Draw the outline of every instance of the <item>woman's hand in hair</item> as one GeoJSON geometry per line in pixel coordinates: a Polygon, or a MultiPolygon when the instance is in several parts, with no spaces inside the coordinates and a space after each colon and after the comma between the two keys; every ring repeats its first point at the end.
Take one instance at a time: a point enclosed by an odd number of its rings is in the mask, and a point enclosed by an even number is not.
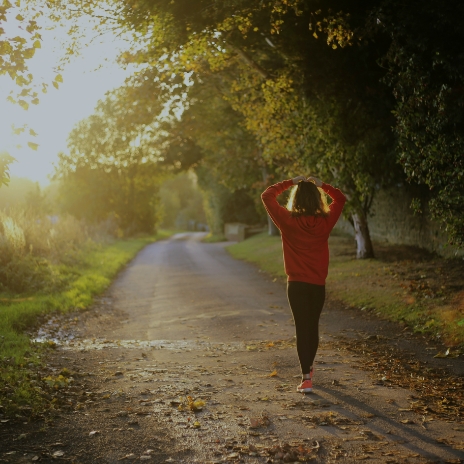
{"type": "Polygon", "coordinates": [[[306,181],[306,177],[304,176],[298,176],[292,179],[293,180],[293,184],[295,185],[302,181],[306,181]]]}
{"type": "Polygon", "coordinates": [[[323,182],[320,179],[313,176],[311,176],[307,178],[307,181],[313,182],[318,187],[322,187],[323,182]]]}

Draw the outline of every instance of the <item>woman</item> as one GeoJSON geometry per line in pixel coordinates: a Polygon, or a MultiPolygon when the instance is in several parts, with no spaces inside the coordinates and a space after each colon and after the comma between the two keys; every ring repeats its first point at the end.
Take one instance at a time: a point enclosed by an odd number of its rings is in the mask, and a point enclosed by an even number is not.
{"type": "Polygon", "coordinates": [[[297,390],[304,393],[312,391],[313,364],[319,343],[319,320],[325,299],[325,281],[327,276],[329,260],[328,238],[341,213],[346,200],[342,192],[314,177],[299,176],[271,186],[264,191],[261,197],[267,211],[275,224],[281,232],[285,271],[288,277],[287,294],[295,323],[297,348],[302,374],[302,381],[297,390]],[[288,210],[278,204],[277,196],[294,185],[298,185],[291,195],[288,210]],[[319,189],[328,194],[333,199],[329,207],[319,189]]]}

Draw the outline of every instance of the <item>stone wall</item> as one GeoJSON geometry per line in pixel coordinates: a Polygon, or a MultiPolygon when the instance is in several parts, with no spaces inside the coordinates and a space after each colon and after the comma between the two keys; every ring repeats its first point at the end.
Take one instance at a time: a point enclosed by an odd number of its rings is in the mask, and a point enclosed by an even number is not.
{"type": "MultiPolygon", "coordinates": [[[[373,240],[395,244],[412,245],[427,249],[445,256],[452,256],[456,255],[456,250],[446,244],[446,237],[436,224],[428,219],[428,215],[426,211],[421,214],[414,214],[410,207],[412,199],[416,196],[426,197],[424,192],[410,190],[401,185],[397,187],[377,192],[373,203],[369,220],[370,233],[373,240]]],[[[354,235],[353,226],[346,220],[341,218],[337,224],[337,229],[354,235]]]]}

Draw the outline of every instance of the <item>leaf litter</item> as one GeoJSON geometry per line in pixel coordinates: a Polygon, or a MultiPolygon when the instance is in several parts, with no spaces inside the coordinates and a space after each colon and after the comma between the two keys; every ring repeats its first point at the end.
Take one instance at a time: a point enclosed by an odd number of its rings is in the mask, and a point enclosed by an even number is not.
{"type": "Polygon", "coordinates": [[[350,352],[362,355],[369,353],[369,357],[356,363],[354,367],[374,373],[374,384],[390,387],[399,387],[406,388],[413,392],[410,398],[410,411],[429,417],[433,417],[453,422],[464,420],[464,378],[451,375],[443,369],[432,368],[416,359],[409,359],[398,349],[378,340],[362,339],[350,339],[341,337],[336,341],[332,341],[333,345],[350,352]]]}

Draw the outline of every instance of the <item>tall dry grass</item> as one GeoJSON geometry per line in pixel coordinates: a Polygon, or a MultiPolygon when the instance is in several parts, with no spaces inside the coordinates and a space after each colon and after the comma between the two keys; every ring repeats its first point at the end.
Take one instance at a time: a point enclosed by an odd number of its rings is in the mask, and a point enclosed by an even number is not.
{"type": "Polygon", "coordinates": [[[114,221],[109,220],[97,226],[89,226],[70,215],[52,216],[38,213],[30,209],[15,208],[7,210],[0,211],[0,292],[16,294],[56,290],[64,286],[69,276],[69,270],[65,272],[59,265],[71,265],[80,261],[83,252],[111,239],[116,233],[117,227],[114,221]]]}

